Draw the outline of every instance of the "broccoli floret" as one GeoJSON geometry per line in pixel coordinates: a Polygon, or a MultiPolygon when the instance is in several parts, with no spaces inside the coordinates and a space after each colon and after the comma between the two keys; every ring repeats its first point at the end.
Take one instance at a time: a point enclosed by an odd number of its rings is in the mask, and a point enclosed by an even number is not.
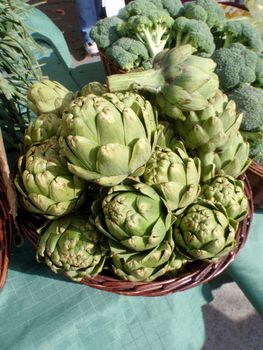
{"type": "Polygon", "coordinates": [[[184,7],[181,1],[179,0],[146,0],[151,2],[158,8],[167,10],[171,17],[175,18],[183,14],[184,7]]]}
{"type": "Polygon", "coordinates": [[[196,4],[196,3],[190,2],[192,3],[186,3],[184,7],[184,9],[183,16],[187,18],[192,19],[200,20],[204,22],[206,22],[208,17],[208,15],[206,11],[202,6],[196,4]]]}
{"type": "Polygon", "coordinates": [[[118,16],[124,20],[127,21],[130,17],[139,15],[146,16],[150,15],[153,11],[159,10],[158,6],[156,6],[153,2],[146,0],[134,0],[129,3],[123,8],[119,11],[118,16]]]}
{"type": "Polygon", "coordinates": [[[97,22],[95,26],[92,27],[90,34],[91,38],[95,41],[98,47],[104,49],[109,46],[114,42],[120,37],[117,30],[117,27],[123,23],[123,20],[116,16],[110,16],[112,17],[107,17],[102,19],[97,22]]]}
{"type": "Polygon", "coordinates": [[[144,44],[148,51],[150,57],[154,57],[155,55],[163,50],[167,42],[169,35],[170,28],[173,22],[172,17],[165,10],[152,10],[150,14],[146,15],[138,15],[132,16],[125,22],[119,27],[119,32],[122,36],[133,37],[139,40],[144,44]]]}
{"type": "Polygon", "coordinates": [[[149,57],[148,52],[144,45],[139,41],[131,38],[123,37],[116,41],[113,45],[107,48],[105,52],[106,54],[112,61],[115,65],[124,70],[130,71],[131,70],[142,66],[143,67],[152,68],[149,65],[149,57]]]}
{"type": "Polygon", "coordinates": [[[257,52],[261,52],[263,47],[263,43],[260,36],[259,32],[253,27],[253,25],[246,21],[240,20],[235,20],[231,21],[227,21],[225,25],[223,30],[224,36],[224,42],[223,47],[228,47],[234,43],[240,43],[257,52]]]}
{"type": "Polygon", "coordinates": [[[248,49],[241,44],[232,44],[229,48],[222,48],[215,51],[212,58],[217,64],[215,72],[219,76],[220,88],[224,91],[232,90],[237,87],[252,83],[256,80],[256,69],[258,58],[257,54],[255,52],[248,49]]]}
{"type": "Polygon", "coordinates": [[[205,57],[209,57],[214,53],[215,47],[213,36],[209,28],[206,23],[199,20],[191,19],[184,17],[178,17],[174,22],[170,32],[169,46],[170,48],[174,47],[178,47],[187,44],[189,44],[196,48],[199,54],[205,57]]]}
{"type": "Polygon", "coordinates": [[[257,62],[256,67],[256,80],[254,81],[253,86],[259,87],[263,87],[263,56],[262,54],[258,54],[257,62]]]}
{"type": "Polygon", "coordinates": [[[208,26],[211,30],[213,32],[219,31],[223,28],[225,21],[225,14],[223,8],[218,4],[216,0],[196,0],[195,4],[200,6],[204,8],[207,13],[207,17],[206,22],[208,26]]]}
{"type": "Polygon", "coordinates": [[[228,97],[236,102],[237,111],[243,113],[243,117],[240,129],[244,131],[256,131],[263,126],[263,121],[263,90],[249,85],[245,85],[247,86],[242,87],[232,90],[228,94],[227,92],[228,97]]]}
{"type": "Polygon", "coordinates": [[[262,149],[259,151],[252,157],[255,162],[262,166],[263,166],[263,149],[262,149]]]}

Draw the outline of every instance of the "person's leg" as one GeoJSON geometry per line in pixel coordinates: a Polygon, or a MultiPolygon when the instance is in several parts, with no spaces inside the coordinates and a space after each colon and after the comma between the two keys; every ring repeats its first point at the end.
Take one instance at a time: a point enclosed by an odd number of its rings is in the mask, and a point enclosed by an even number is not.
{"type": "Polygon", "coordinates": [[[77,11],[78,15],[81,34],[83,37],[86,49],[87,52],[93,54],[93,53],[97,53],[97,48],[94,48],[93,41],[90,36],[90,32],[91,28],[95,25],[100,17],[101,9],[101,1],[95,0],[76,0],[77,11]]]}

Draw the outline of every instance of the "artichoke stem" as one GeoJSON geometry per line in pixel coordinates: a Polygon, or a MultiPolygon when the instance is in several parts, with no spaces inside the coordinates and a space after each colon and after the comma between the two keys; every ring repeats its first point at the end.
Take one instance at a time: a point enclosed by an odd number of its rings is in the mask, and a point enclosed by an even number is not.
{"type": "Polygon", "coordinates": [[[120,74],[112,75],[107,77],[107,85],[110,92],[115,92],[129,90],[143,90],[148,91],[154,94],[158,93],[164,85],[165,81],[161,70],[150,69],[144,71],[136,72],[132,72],[124,74],[120,74]]]}

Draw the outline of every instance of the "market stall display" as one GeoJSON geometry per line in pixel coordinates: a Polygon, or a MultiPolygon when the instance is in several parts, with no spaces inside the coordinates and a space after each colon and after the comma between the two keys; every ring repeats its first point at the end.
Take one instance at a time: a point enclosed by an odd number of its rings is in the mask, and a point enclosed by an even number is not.
{"type": "Polygon", "coordinates": [[[236,179],[248,168],[248,145],[238,131],[242,117],[236,112],[234,103],[218,89],[218,78],[213,72],[215,65],[211,59],[193,56],[194,50],[189,44],[157,55],[155,59],[159,69],[108,77],[108,88],[93,82],[74,95],[57,82],[45,81],[33,84],[28,93],[29,105],[38,115],[25,134],[27,147],[19,158],[15,181],[21,205],[31,216],[22,211],[19,218],[21,230],[36,245],[38,261],[43,261],[55,272],[62,272],[72,279],[94,287],[121,294],[150,296],[162,295],[189,288],[209,280],[225,269],[234,258],[246,239],[253,212],[250,190],[245,178],[236,179]],[[150,92],[154,92],[154,84],[164,81],[156,104],[125,86],[127,80],[131,82],[134,74],[141,77],[141,88],[149,87],[144,75],[155,74],[157,79],[151,79],[150,92]],[[170,68],[176,70],[185,65],[189,71],[183,80],[177,79],[171,86],[166,68],[168,60],[175,62],[170,68]],[[193,113],[196,132],[188,139],[194,143],[190,145],[179,131],[187,127],[193,113]],[[204,83],[193,94],[186,80],[193,81],[196,69],[200,70],[199,79],[205,76],[204,83]],[[179,88],[190,96],[193,102],[189,104],[183,97],[172,102],[173,89],[179,88]],[[48,113],[56,115],[54,126],[42,124],[43,116],[48,113]],[[173,134],[167,137],[167,125],[159,123],[157,107],[163,111],[162,118],[167,118],[168,128],[173,134]],[[206,143],[202,142],[199,133],[200,126],[207,134],[206,143]],[[176,120],[182,121],[181,128],[176,128],[176,120]],[[225,134],[218,132],[218,122],[225,134]],[[214,108],[216,115],[210,115],[214,108]],[[213,124],[217,135],[213,133],[213,124]]]}

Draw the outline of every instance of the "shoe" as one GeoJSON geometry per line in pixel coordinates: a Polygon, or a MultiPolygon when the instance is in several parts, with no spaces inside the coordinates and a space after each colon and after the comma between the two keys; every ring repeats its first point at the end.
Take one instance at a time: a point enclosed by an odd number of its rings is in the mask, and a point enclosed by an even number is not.
{"type": "Polygon", "coordinates": [[[99,52],[98,48],[95,42],[93,43],[86,43],[85,46],[85,50],[87,54],[92,55],[97,55],[99,52]]]}

